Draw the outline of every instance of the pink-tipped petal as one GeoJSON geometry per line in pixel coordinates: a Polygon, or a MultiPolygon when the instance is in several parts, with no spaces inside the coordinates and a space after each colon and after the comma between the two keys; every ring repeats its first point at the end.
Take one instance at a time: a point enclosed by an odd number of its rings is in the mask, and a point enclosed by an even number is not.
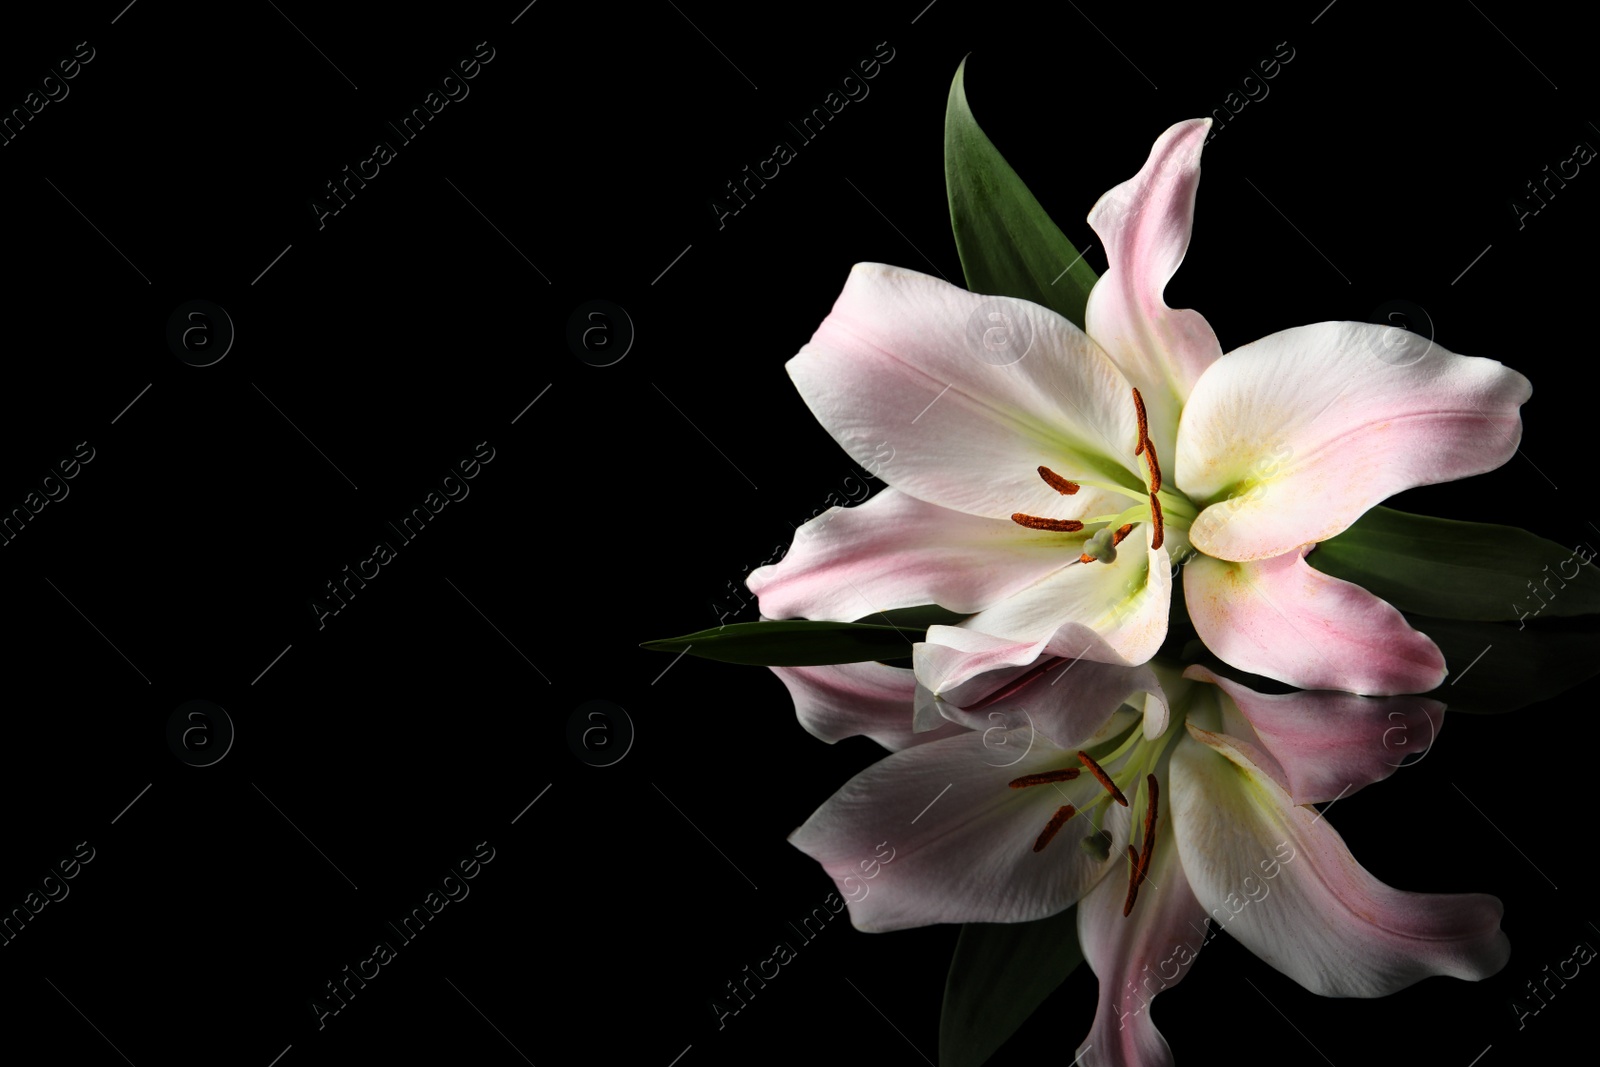
{"type": "Polygon", "coordinates": [[[1189,615],[1202,641],[1216,655],[1233,667],[1309,689],[1333,689],[1378,696],[1426,692],[1438,686],[1447,674],[1443,656],[1432,640],[1410,626],[1398,610],[1358,585],[1318,572],[1303,561],[1309,545],[1283,555],[1250,563],[1232,563],[1197,554],[1184,568],[1184,593],[1189,615]]]}
{"type": "Polygon", "coordinates": [[[1180,408],[1203,371],[1222,356],[1218,340],[1204,317],[1194,310],[1175,310],[1165,305],[1164,289],[1185,257],[1191,235],[1202,147],[1212,122],[1208,119],[1179,122],[1160,135],[1140,173],[1104,194],[1091,211],[1088,220],[1105,247],[1109,268],[1092,290],[1086,308],[1086,330],[1142,393],[1150,415],[1150,434],[1162,459],[1172,456],[1180,408]]]}
{"type": "Polygon", "coordinates": [[[1442,725],[1445,704],[1418,696],[1364,697],[1333,691],[1302,691],[1284,694],[1264,694],[1193,664],[1183,676],[1220,686],[1247,722],[1249,733],[1282,770],[1295,804],[1323,803],[1353,793],[1394,773],[1410,755],[1422,756],[1428,750],[1442,725]]]}
{"type": "Polygon", "coordinates": [[[1435,974],[1477,981],[1498,972],[1509,957],[1509,941],[1499,927],[1503,908],[1496,898],[1481,894],[1439,894],[1399,891],[1377,880],[1356,861],[1328,820],[1309,807],[1297,806],[1254,746],[1192,726],[1172,757],[1173,814],[1182,866],[1199,901],[1227,933],[1269,964],[1320,996],[1382,997],[1435,974]]]}
{"type": "Polygon", "coordinates": [[[834,665],[770,668],[789,690],[800,724],[814,736],[831,744],[850,736],[867,736],[892,752],[957,734],[963,728],[950,722],[939,729],[918,734],[913,728],[913,704],[916,685],[912,670],[869,661],[834,665]]]}
{"type": "Polygon", "coordinates": [[[1284,330],[1230,352],[1204,373],[1185,405],[1178,437],[1175,479],[1184,492],[1205,507],[1188,533],[1192,544],[1207,555],[1237,561],[1264,559],[1339,534],[1374,505],[1403,489],[1468,477],[1499,467],[1513,455],[1521,436],[1520,407],[1532,393],[1526,377],[1494,360],[1456,355],[1419,335],[1365,323],[1326,322],[1284,330]]]}
{"type": "Polygon", "coordinates": [[[928,503],[889,487],[863,503],[849,508],[834,508],[800,527],[789,551],[780,562],[752,571],[746,583],[758,597],[762,616],[778,619],[798,618],[849,621],[896,608],[935,604],[956,612],[972,614],[1023,589],[1076,559],[1085,535],[1027,529],[1007,519],[983,518],[928,503]]]}
{"type": "Polygon", "coordinates": [[[972,294],[931,276],[877,264],[857,264],[830,314],[787,368],[807,405],[826,430],[868,471],[916,498],[974,515],[1006,520],[1015,512],[1051,518],[1076,518],[1126,506],[1087,485],[1077,496],[1064,497],[1045,483],[1036,469],[1043,464],[1070,481],[1101,480],[1138,489],[1137,428],[1129,386],[1108,357],[1069,322],[1048,309],[1020,300],[972,294]],[[986,349],[984,337],[997,331],[1007,344],[986,349]]]}
{"type": "Polygon", "coordinates": [[[978,734],[965,730],[960,736],[910,748],[882,759],[850,780],[789,837],[790,842],[819,862],[837,884],[857,929],[876,932],[942,923],[1027,921],[1052,915],[1075,903],[1115,863],[1126,840],[1126,819],[1110,821],[1114,847],[1108,860],[1096,861],[1077,845],[1085,824],[1071,820],[1041,852],[1033,847],[1059,806],[1083,807],[1102,790],[1088,775],[1073,781],[1014,789],[1007,783],[1025,774],[1046,772],[1074,762],[1073,755],[1038,743],[1020,762],[1003,763],[1012,756],[978,734]]]}

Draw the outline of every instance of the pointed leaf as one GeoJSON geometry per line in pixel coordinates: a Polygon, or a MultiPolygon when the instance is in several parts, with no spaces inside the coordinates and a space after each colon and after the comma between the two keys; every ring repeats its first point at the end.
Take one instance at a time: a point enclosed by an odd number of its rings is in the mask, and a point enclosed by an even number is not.
{"type": "Polygon", "coordinates": [[[651,650],[691,655],[731,663],[772,666],[809,666],[901,658],[909,655],[912,643],[922,640],[926,629],[914,627],[800,620],[788,620],[731,624],[686,635],[644,642],[641,647],[651,650]]]}
{"type": "Polygon", "coordinates": [[[1407,622],[1434,640],[1444,654],[1449,673],[1444,683],[1428,695],[1446,703],[1448,710],[1482,714],[1507,713],[1556,696],[1600,672],[1600,619],[1573,619],[1534,623],[1480,622],[1435,618],[1406,614],[1407,622]]]}
{"type": "Polygon", "coordinates": [[[932,605],[922,605],[881,611],[855,621],[862,623],[891,625],[907,631],[914,629],[921,631],[932,625],[956,625],[970,616],[932,605]]]}
{"type": "Polygon", "coordinates": [[[1589,563],[1596,551],[1569,550],[1520,528],[1415,515],[1379,506],[1372,509],[1345,531],[1320,545],[1307,558],[1307,563],[1322,572],[1362,586],[1401,610],[1448,619],[1493,621],[1600,613],[1600,568],[1589,563]]]}
{"type": "Polygon", "coordinates": [[[949,95],[945,127],[945,167],[948,199],[956,244],[970,291],[1019,298],[1051,308],[1082,329],[1087,296],[1098,277],[1048,215],[976,122],[964,93],[964,59],[955,74],[949,95]]]}
{"type": "Polygon", "coordinates": [[[1060,913],[1037,921],[1007,924],[967,923],[962,927],[947,980],[941,1015],[939,1055],[940,1067],[977,1067],[987,1061],[1084,959],[1077,937],[1076,908],[1071,907],[1060,913]]]}

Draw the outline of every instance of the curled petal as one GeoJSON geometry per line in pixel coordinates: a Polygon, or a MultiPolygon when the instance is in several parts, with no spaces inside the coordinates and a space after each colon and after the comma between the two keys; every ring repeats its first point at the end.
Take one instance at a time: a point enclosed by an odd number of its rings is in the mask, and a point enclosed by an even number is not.
{"type": "Polygon", "coordinates": [[[1432,640],[1410,626],[1398,610],[1358,585],[1318,572],[1303,561],[1309,545],[1277,557],[1249,563],[1231,563],[1199,554],[1184,567],[1184,593],[1189,615],[1202,641],[1216,655],[1234,667],[1309,689],[1339,689],[1373,696],[1425,692],[1437,687],[1447,674],[1443,656],[1432,640]]]}
{"type": "Polygon", "coordinates": [[[1012,668],[979,676],[938,702],[943,718],[980,731],[1002,722],[1013,728],[1028,724],[1056,747],[1072,751],[1100,733],[1115,712],[1127,704],[1145,710],[1147,734],[1153,716],[1164,728],[1167,715],[1160,684],[1150,667],[1095,662],[1084,658],[1047,657],[1024,669],[1012,668]]]}
{"type": "Polygon", "coordinates": [[[1382,997],[1435,974],[1477,981],[1500,971],[1509,957],[1509,942],[1499,925],[1503,908],[1496,898],[1481,894],[1439,894],[1399,891],[1377,880],[1356,861],[1330,823],[1311,808],[1296,805],[1255,746],[1190,725],[1172,758],[1173,817],[1182,865],[1198,900],[1216,922],[1264,961],[1320,996],[1382,997]]]}
{"type": "Polygon", "coordinates": [[[865,735],[891,751],[955,735],[961,727],[948,723],[933,732],[915,733],[913,727],[913,699],[916,686],[912,670],[869,661],[834,665],[769,668],[786,686],[794,702],[798,720],[808,732],[829,744],[850,736],[865,735]]]}
{"type": "Polygon", "coordinates": [[[959,627],[933,626],[927,630],[926,643],[944,649],[936,661],[924,652],[926,668],[913,657],[919,680],[936,693],[959,685],[987,670],[1029,664],[1043,654],[1128,665],[1142,663],[1155,654],[1166,634],[1171,595],[1170,559],[1165,548],[1130,551],[1125,547],[1113,563],[1072,564],[1048,575],[1030,587],[965,620],[959,627]]]}
{"type": "Polygon", "coordinates": [[[1085,328],[1143,395],[1150,414],[1150,434],[1161,458],[1172,456],[1180,409],[1201,373],[1222,355],[1218,341],[1207,321],[1197,311],[1169,309],[1164,300],[1164,289],[1184,259],[1192,231],[1201,153],[1211,119],[1181,121],[1160,135],[1140,173],[1104,194],[1091,211],[1088,220],[1104,244],[1109,268],[1092,289],[1086,306],[1085,328]]]}

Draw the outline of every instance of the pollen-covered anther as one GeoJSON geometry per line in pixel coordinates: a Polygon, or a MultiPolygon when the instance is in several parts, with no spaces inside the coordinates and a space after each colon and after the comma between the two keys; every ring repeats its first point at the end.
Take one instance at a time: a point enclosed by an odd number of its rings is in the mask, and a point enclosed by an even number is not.
{"type": "Polygon", "coordinates": [[[1081,762],[1118,803],[1125,807],[1129,804],[1126,797],[1110,777],[1088,753],[1080,750],[1077,755],[1081,762]]]}
{"type": "Polygon", "coordinates": [[[1138,889],[1147,878],[1156,839],[1156,831],[1159,802],[1159,782],[1153,773],[1146,776],[1148,806],[1144,816],[1142,852],[1138,854],[1130,878],[1130,885],[1123,912],[1125,918],[1130,914],[1137,896],[1138,889]]]}
{"type": "Polygon", "coordinates": [[[1072,495],[1078,493],[1081,487],[1078,483],[1073,482],[1057,474],[1045,466],[1040,465],[1037,470],[1042,479],[1050,486],[1063,495],[1072,495]]]}
{"type": "Polygon", "coordinates": [[[1059,831],[1076,813],[1075,808],[1069,804],[1061,807],[1057,810],[1038,837],[1033,847],[1034,852],[1040,852],[1053,838],[1059,831]]]}
{"type": "Polygon", "coordinates": [[[1138,436],[1138,446],[1134,452],[1136,457],[1145,451],[1148,441],[1148,423],[1146,411],[1142,398],[1137,388],[1132,388],[1132,394],[1136,409],[1138,436]]]}
{"type": "Polygon", "coordinates": [[[1150,492],[1151,518],[1154,529],[1151,545],[1151,549],[1157,549],[1162,546],[1164,538],[1164,522],[1162,509],[1156,492],[1150,492]]]}
{"type": "Polygon", "coordinates": [[[1137,876],[1141,885],[1147,875],[1155,843],[1159,800],[1159,783],[1155,774],[1149,773],[1146,778],[1148,806],[1144,816],[1142,854],[1137,876]]]}
{"type": "Polygon", "coordinates": [[[1080,520],[1046,518],[1020,513],[1013,513],[1011,518],[1014,523],[1032,529],[1056,532],[1075,532],[1083,529],[1083,524],[1080,520]]]}
{"type": "Polygon", "coordinates": [[[1122,540],[1126,538],[1133,528],[1134,524],[1130,523],[1120,527],[1113,533],[1111,542],[1113,546],[1119,545],[1122,540]]]}
{"type": "Polygon", "coordinates": [[[1077,768],[1068,768],[1059,770],[1029,774],[1013,779],[1008,785],[1014,789],[1058,782],[1074,780],[1079,776],[1080,772],[1077,768]]]}
{"type": "Polygon", "coordinates": [[[1162,486],[1162,473],[1157,454],[1151,442],[1147,437],[1144,441],[1144,454],[1149,466],[1150,474],[1150,492],[1159,492],[1162,486]]]}
{"type": "Polygon", "coordinates": [[[1128,858],[1131,868],[1129,887],[1123,910],[1124,917],[1129,917],[1137,897],[1139,885],[1137,873],[1140,860],[1140,856],[1133,846],[1127,846],[1128,858]]]}
{"type": "Polygon", "coordinates": [[[1148,434],[1148,418],[1142,397],[1136,387],[1131,390],[1135,404],[1138,427],[1138,442],[1134,456],[1144,455],[1149,465],[1150,477],[1149,491],[1153,493],[1161,491],[1162,475],[1158,458],[1148,434]]]}

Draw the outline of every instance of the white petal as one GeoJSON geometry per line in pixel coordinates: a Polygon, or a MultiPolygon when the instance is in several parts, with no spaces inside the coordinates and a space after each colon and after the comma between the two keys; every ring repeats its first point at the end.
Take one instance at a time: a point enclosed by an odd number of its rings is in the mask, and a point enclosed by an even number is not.
{"type": "Polygon", "coordinates": [[[1043,464],[1069,480],[1103,480],[1138,490],[1144,485],[1134,454],[1138,436],[1130,387],[1109,359],[1069,322],[1050,310],[1018,299],[975,295],[933,277],[877,264],[857,264],[827,320],[786,367],[814,416],[857,462],[884,481],[920,499],[974,515],[1006,520],[1014,513],[1069,519],[1109,510],[1090,487],[1067,499],[1043,483],[1036,469],[1043,464]],[[1026,351],[1003,363],[982,344],[985,331],[999,330],[1026,351]]]}
{"type": "Polygon", "coordinates": [[[1340,533],[1374,505],[1404,489],[1463,478],[1497,468],[1514,454],[1521,435],[1519,407],[1532,393],[1526,377],[1493,360],[1456,355],[1421,336],[1364,323],[1326,322],[1284,330],[1230,352],[1203,373],[1184,408],[1178,439],[1175,479],[1192,501],[1206,506],[1188,532],[1194,546],[1209,556],[1238,561],[1265,559],[1340,533]],[[1387,344],[1398,333],[1404,345],[1387,344]]]}

